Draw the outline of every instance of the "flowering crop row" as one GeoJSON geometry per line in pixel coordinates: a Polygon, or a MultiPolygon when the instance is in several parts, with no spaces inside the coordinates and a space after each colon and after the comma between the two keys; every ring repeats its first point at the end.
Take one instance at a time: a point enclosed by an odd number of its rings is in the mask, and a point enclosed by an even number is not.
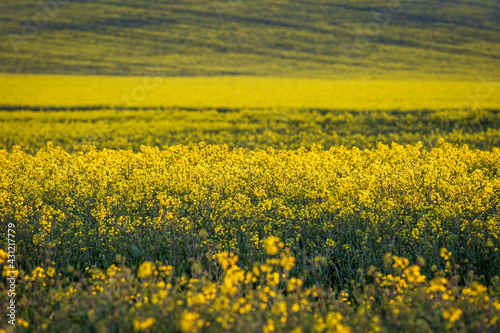
{"type": "Polygon", "coordinates": [[[17,144],[33,154],[50,141],[70,152],[85,144],[102,148],[139,150],[141,145],[162,147],[180,144],[194,146],[203,141],[209,144],[226,144],[230,147],[241,147],[249,149],[264,149],[269,146],[279,149],[296,149],[302,147],[310,148],[313,143],[320,143],[326,147],[343,145],[347,147],[375,148],[378,142],[385,143],[413,144],[421,141],[426,148],[433,147],[440,137],[453,144],[467,144],[472,148],[487,150],[500,146],[500,112],[492,110],[430,111],[344,111],[305,109],[281,109],[248,110],[174,110],[122,111],[105,110],[87,111],[46,111],[0,112],[0,148],[11,150],[17,144]]]}
{"type": "Polygon", "coordinates": [[[428,151],[420,145],[380,145],[371,151],[340,147],[287,150],[231,150],[223,145],[174,146],[163,149],[141,146],[139,152],[84,147],[71,153],[50,144],[33,155],[15,147],[12,151],[0,150],[0,229],[5,241],[8,224],[16,225],[16,259],[23,282],[15,289],[26,308],[18,314],[27,328],[65,330],[76,324],[82,330],[136,330],[172,327],[183,331],[210,330],[234,330],[237,325],[269,332],[304,325],[304,331],[337,327],[339,331],[359,326],[360,330],[411,329],[418,322],[430,331],[448,327],[475,327],[482,330],[497,330],[498,276],[500,269],[500,150],[483,151],[458,148],[442,141],[428,151]],[[393,272],[384,270],[391,259],[393,272]],[[42,307],[54,312],[38,314],[42,307]],[[55,327],[54,315],[62,326],[55,327]],[[422,263],[412,267],[409,262],[422,263]]]}
{"type": "Polygon", "coordinates": [[[260,259],[263,239],[271,234],[280,237],[299,259],[300,269],[306,268],[309,257],[321,254],[327,258],[329,269],[325,276],[337,285],[355,277],[357,269],[376,265],[387,251],[412,258],[422,256],[432,264],[439,258],[439,249],[444,246],[452,250],[465,273],[470,269],[489,278],[500,269],[500,231],[498,210],[500,187],[500,149],[486,152],[454,147],[444,142],[440,147],[427,151],[420,146],[380,145],[377,149],[364,151],[339,147],[324,150],[316,145],[312,149],[249,151],[218,146],[193,147],[175,146],[163,150],[142,146],[140,152],[101,150],[86,147],[72,154],[50,145],[32,156],[17,148],[10,152],[0,150],[0,206],[3,235],[8,222],[17,225],[18,255],[26,265],[38,265],[48,258],[57,258],[58,267],[88,263],[106,267],[117,254],[125,255],[132,263],[148,259],[165,260],[177,267],[186,264],[186,258],[197,258],[208,251],[229,250],[238,254],[245,265],[260,259]]]}

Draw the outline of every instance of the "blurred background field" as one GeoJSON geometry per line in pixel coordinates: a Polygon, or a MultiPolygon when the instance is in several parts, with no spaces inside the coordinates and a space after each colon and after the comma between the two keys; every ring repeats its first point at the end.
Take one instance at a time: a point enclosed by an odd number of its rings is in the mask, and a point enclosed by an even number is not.
{"type": "Polygon", "coordinates": [[[247,75],[365,79],[367,77],[378,79],[416,79],[427,78],[459,80],[476,80],[479,75],[492,74],[496,81],[500,76],[498,61],[500,56],[499,23],[500,4],[496,0],[454,1],[421,0],[400,2],[381,0],[292,1],[288,0],[224,1],[185,0],[181,1],[93,0],[66,1],[62,4],[56,14],[34,32],[32,28],[24,29],[30,34],[26,43],[15,43],[18,49],[17,54],[6,35],[16,34],[22,37],[23,20],[33,21],[32,17],[41,11],[41,3],[35,0],[4,0],[0,5],[0,35],[6,36],[0,39],[0,72],[18,73],[128,75],[150,75],[153,67],[165,75],[180,76],[247,75]],[[384,13],[389,7],[394,8],[389,17],[384,13]],[[379,30],[372,26],[381,21],[379,30]]]}

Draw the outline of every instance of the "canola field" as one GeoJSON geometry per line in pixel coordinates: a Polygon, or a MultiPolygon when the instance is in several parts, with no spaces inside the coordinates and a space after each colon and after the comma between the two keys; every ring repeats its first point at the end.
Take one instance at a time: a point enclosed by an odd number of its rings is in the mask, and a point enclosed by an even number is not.
{"type": "Polygon", "coordinates": [[[2,306],[0,324],[8,332],[127,332],[131,331],[214,332],[452,332],[473,331],[496,332],[500,330],[500,115],[499,84],[479,82],[357,82],[314,80],[230,78],[163,78],[165,85],[144,86],[141,79],[96,78],[95,84],[85,85],[72,77],[37,82],[29,79],[10,80],[0,101],[0,225],[3,243],[0,258],[5,283],[0,284],[0,301],[8,305],[9,272],[16,268],[16,326],[6,325],[8,308],[2,306]],[[15,233],[15,257],[8,255],[7,233],[15,233]],[[255,94],[253,100],[246,95],[244,88],[255,94]],[[139,90],[148,92],[142,98],[137,98],[139,90]]]}
{"type": "Polygon", "coordinates": [[[0,96],[0,108],[12,110],[91,109],[113,108],[122,109],[168,108],[215,109],[281,108],[290,109],[316,109],[349,111],[354,110],[434,110],[497,109],[500,104],[500,82],[490,74],[479,75],[468,81],[455,81],[431,79],[421,80],[377,80],[372,78],[350,79],[345,76],[315,79],[279,77],[227,76],[203,77],[169,77],[167,73],[152,69],[150,76],[142,77],[75,76],[65,75],[34,75],[0,74],[0,85],[2,89],[0,96]]]}

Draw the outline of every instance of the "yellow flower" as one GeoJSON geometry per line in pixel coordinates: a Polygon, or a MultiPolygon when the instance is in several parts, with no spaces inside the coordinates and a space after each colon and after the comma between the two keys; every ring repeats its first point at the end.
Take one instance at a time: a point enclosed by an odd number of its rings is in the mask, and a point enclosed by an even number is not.
{"type": "Polygon", "coordinates": [[[291,256],[283,256],[280,261],[280,265],[286,270],[288,271],[292,269],[295,265],[296,260],[295,257],[291,256]]]}
{"type": "Polygon", "coordinates": [[[32,279],[41,279],[45,278],[45,271],[44,269],[40,267],[36,267],[32,272],[31,277],[32,275],[32,279]]]}
{"type": "Polygon", "coordinates": [[[460,319],[460,318],[462,314],[463,313],[461,309],[455,308],[451,308],[448,310],[443,311],[442,315],[444,319],[446,319],[451,323],[453,323],[460,319]]]}
{"type": "Polygon", "coordinates": [[[137,331],[143,331],[151,327],[152,327],[156,320],[153,318],[148,318],[143,321],[138,320],[134,320],[134,329],[137,331]]]}
{"type": "Polygon", "coordinates": [[[148,277],[152,275],[155,269],[155,265],[151,262],[150,261],[146,261],[141,264],[137,272],[137,277],[140,278],[144,278],[148,277]]]}
{"type": "Polygon", "coordinates": [[[332,247],[336,244],[335,243],[332,239],[327,239],[326,242],[326,246],[331,247],[332,247]]]}
{"type": "Polygon", "coordinates": [[[28,328],[29,327],[29,323],[26,321],[20,318],[17,320],[18,324],[18,325],[22,325],[24,328],[28,328]]]}
{"type": "Polygon", "coordinates": [[[267,274],[267,280],[270,286],[276,286],[280,281],[280,274],[276,272],[272,273],[267,274]]]}
{"type": "Polygon", "coordinates": [[[238,256],[233,253],[230,253],[226,251],[224,251],[217,254],[217,260],[218,262],[224,270],[225,270],[229,269],[227,268],[236,264],[238,260],[238,256]]]}
{"type": "Polygon", "coordinates": [[[449,260],[451,256],[451,252],[446,249],[447,248],[442,248],[440,251],[440,256],[445,260],[449,260]]]}
{"type": "Polygon", "coordinates": [[[53,277],[55,273],[55,269],[53,267],[49,267],[46,272],[46,275],[50,277],[53,277]]]}
{"type": "Polygon", "coordinates": [[[263,327],[263,333],[270,333],[275,331],[275,325],[273,320],[272,319],[268,319],[266,323],[263,327]]]}
{"type": "Polygon", "coordinates": [[[303,285],[303,281],[299,278],[298,278],[293,277],[288,280],[288,284],[287,288],[288,292],[292,292],[293,291],[298,287],[302,286],[303,285]]]}
{"type": "Polygon", "coordinates": [[[270,255],[274,255],[278,253],[278,248],[277,243],[281,242],[279,241],[281,240],[277,237],[273,236],[270,236],[264,240],[264,248],[267,254],[270,255]]]}
{"type": "Polygon", "coordinates": [[[8,258],[8,253],[6,252],[2,249],[0,249],[0,264],[3,264],[4,263],[6,258],[8,258]]]}
{"type": "Polygon", "coordinates": [[[204,320],[200,319],[200,315],[198,313],[194,312],[184,312],[181,318],[181,324],[180,322],[182,332],[197,332],[204,326],[205,322],[204,320]]]}

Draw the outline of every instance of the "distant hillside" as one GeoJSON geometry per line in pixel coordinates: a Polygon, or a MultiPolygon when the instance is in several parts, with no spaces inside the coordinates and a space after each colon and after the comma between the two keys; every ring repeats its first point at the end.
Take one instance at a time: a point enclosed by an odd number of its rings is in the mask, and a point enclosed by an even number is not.
{"type": "Polygon", "coordinates": [[[441,1],[435,0],[402,1],[399,6],[397,0],[314,0],[310,1],[296,0],[170,0],[1,0],[0,5],[0,72],[69,74],[202,76],[221,75],[278,75],[302,77],[351,78],[367,77],[388,78],[452,78],[477,81],[479,76],[491,75],[493,80],[500,81],[500,2],[496,0],[441,1]],[[61,3],[56,9],[55,1],[61,3]]]}

